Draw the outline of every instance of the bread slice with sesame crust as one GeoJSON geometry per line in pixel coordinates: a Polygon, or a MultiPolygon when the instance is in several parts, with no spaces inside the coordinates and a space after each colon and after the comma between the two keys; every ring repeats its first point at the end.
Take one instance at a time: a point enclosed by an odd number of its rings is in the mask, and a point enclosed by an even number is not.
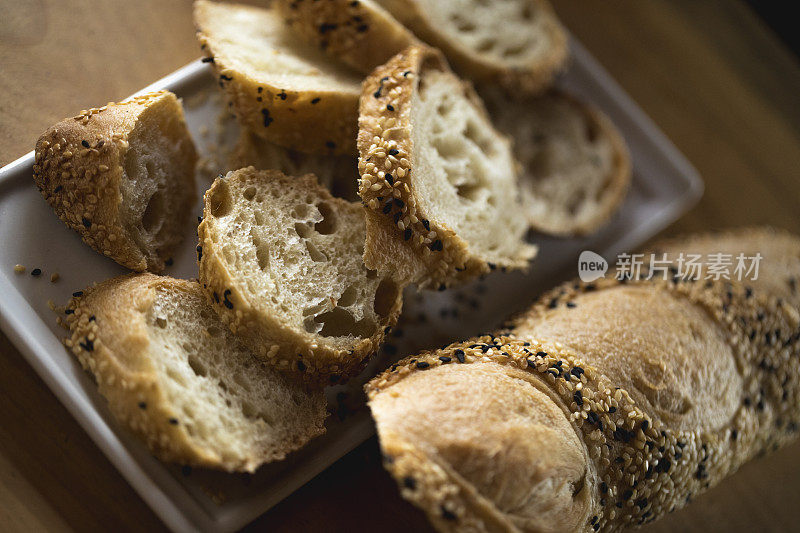
{"type": "Polygon", "coordinates": [[[292,178],[277,171],[258,171],[249,166],[216,180],[205,196],[204,218],[199,227],[199,277],[211,302],[226,324],[261,356],[282,370],[303,373],[306,381],[319,383],[324,378],[338,380],[356,374],[380,345],[387,329],[396,323],[402,304],[401,287],[392,280],[367,269],[362,261],[365,232],[363,209],[358,204],[335,198],[310,175],[292,178]]]}
{"type": "Polygon", "coordinates": [[[441,49],[456,71],[463,76],[472,80],[492,84],[498,84],[515,93],[536,93],[550,85],[555,75],[564,67],[568,57],[567,35],[547,0],[509,0],[497,1],[475,0],[376,0],[386,9],[425,42],[441,49]]]}
{"type": "Polygon", "coordinates": [[[326,404],[322,392],[307,392],[298,383],[260,361],[230,333],[208,304],[202,289],[196,281],[179,280],[146,273],[117,277],[90,288],[72,299],[67,309],[67,323],[72,334],[65,342],[73,351],[84,368],[92,373],[114,416],[143,440],[157,457],[165,461],[225,470],[253,472],[262,464],[281,459],[324,431],[326,404]]]}
{"type": "Polygon", "coordinates": [[[495,268],[525,268],[537,249],[523,241],[528,225],[518,189],[516,164],[509,141],[493,128],[482,104],[470,85],[459,80],[448,68],[440,53],[427,47],[411,46],[377,69],[364,83],[360,106],[358,147],[360,180],[359,193],[367,209],[367,238],[364,257],[365,264],[404,282],[436,287],[464,281],[495,268]]]}
{"type": "Polygon", "coordinates": [[[275,9],[198,0],[194,5],[194,17],[198,39],[204,52],[213,63],[219,77],[219,82],[240,122],[257,134],[274,143],[303,152],[320,153],[354,154],[361,76],[345,65],[332,60],[313,45],[306,42],[292,31],[275,9]]]}
{"type": "Polygon", "coordinates": [[[520,182],[530,225],[537,230],[549,234],[563,236],[588,234],[598,230],[621,205],[631,181],[631,161],[625,142],[610,120],[596,108],[558,89],[552,89],[542,96],[511,101],[499,90],[490,88],[480,91],[496,127],[514,140],[514,151],[522,166],[520,182]]]}
{"type": "Polygon", "coordinates": [[[35,183],[46,200],[65,224],[77,232],[89,246],[123,266],[138,271],[161,271],[176,245],[181,242],[195,196],[195,169],[197,154],[186,125],[180,101],[169,91],[160,91],[84,111],[49,128],[37,141],[33,171],[35,183]]]}
{"type": "Polygon", "coordinates": [[[800,421],[800,320],[796,282],[800,275],[800,237],[757,227],[666,242],[673,268],[680,266],[679,252],[763,254],[758,279],[718,279],[642,275],[629,280],[601,279],[591,283],[570,282],[552,290],[495,335],[485,335],[407,358],[371,381],[366,387],[385,462],[405,498],[424,510],[438,531],[619,531],[659,519],[723,480],[748,461],[796,440],[800,421]]]}
{"type": "Polygon", "coordinates": [[[306,40],[315,44],[324,52],[364,74],[369,74],[376,67],[386,62],[393,56],[419,40],[402,24],[373,0],[328,0],[323,2],[307,0],[274,0],[273,5],[285,18],[288,24],[306,40]]]}
{"type": "Polygon", "coordinates": [[[244,128],[230,156],[229,169],[234,170],[251,166],[259,170],[278,170],[287,175],[296,176],[314,174],[321,185],[329,189],[334,196],[353,201],[358,200],[357,188],[358,184],[357,158],[351,155],[324,155],[303,153],[277,145],[258,136],[244,128]]]}

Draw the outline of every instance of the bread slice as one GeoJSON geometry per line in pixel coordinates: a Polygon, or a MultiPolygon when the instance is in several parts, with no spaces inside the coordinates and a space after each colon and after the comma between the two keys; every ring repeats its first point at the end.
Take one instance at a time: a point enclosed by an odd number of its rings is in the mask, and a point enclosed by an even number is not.
{"type": "Polygon", "coordinates": [[[277,145],[243,129],[230,157],[229,168],[233,170],[252,166],[259,170],[278,170],[287,175],[296,176],[315,174],[320,184],[328,188],[335,196],[352,201],[358,200],[357,188],[358,180],[357,158],[350,155],[324,155],[303,153],[277,145]]]}
{"type": "Polygon", "coordinates": [[[199,283],[145,273],[117,277],[90,288],[72,299],[66,312],[71,335],[66,341],[85,369],[91,371],[114,416],[147,443],[152,452],[162,460],[231,471],[254,471],[262,464],[280,459],[324,431],[325,401],[322,392],[305,392],[299,384],[261,362],[228,331],[208,304],[199,283]]]}
{"type": "Polygon", "coordinates": [[[481,93],[496,127],[514,140],[515,153],[523,168],[520,183],[530,224],[535,229],[548,234],[563,236],[592,233],[600,228],[622,203],[631,181],[631,160],[623,138],[605,115],[592,106],[560,90],[552,89],[542,96],[511,102],[499,90],[486,90],[481,93]]]}
{"type": "Polygon", "coordinates": [[[320,377],[344,378],[357,372],[382,341],[386,329],[396,323],[402,304],[400,287],[392,280],[367,269],[362,262],[365,228],[363,210],[358,204],[335,198],[310,175],[292,178],[277,171],[258,171],[249,166],[216,180],[205,196],[204,220],[199,227],[200,280],[223,320],[259,354],[283,370],[304,373],[307,380],[318,381],[320,377]]]}
{"type": "Polygon", "coordinates": [[[324,52],[364,74],[368,74],[376,67],[386,62],[393,56],[418,41],[407,28],[373,0],[330,0],[324,1],[286,0],[274,0],[273,6],[280,11],[290,26],[307,41],[315,44],[324,52]]]}
{"type": "Polygon", "coordinates": [[[470,85],[464,83],[452,73],[439,53],[426,47],[412,46],[379,68],[365,81],[361,100],[358,137],[360,182],[359,193],[367,209],[367,237],[364,259],[366,265],[404,282],[437,287],[468,279],[497,267],[525,268],[537,249],[523,242],[528,222],[519,197],[516,166],[509,141],[493,128],[482,104],[470,85]]]}
{"type": "Polygon", "coordinates": [[[184,234],[183,227],[195,198],[195,169],[197,154],[186,125],[181,104],[173,93],[161,91],[135,97],[125,101],[83,111],[79,115],[59,122],[43,133],[36,144],[33,177],[43,196],[66,225],[79,233],[86,244],[131,270],[161,271],[184,234]]]}
{"type": "Polygon", "coordinates": [[[212,60],[219,77],[219,81],[240,121],[257,134],[277,144],[303,152],[354,154],[361,77],[351,69],[330,59],[315,46],[307,43],[293,32],[274,9],[198,0],[194,5],[194,20],[198,30],[197,37],[205,54],[212,60]]]}
{"type": "Polygon", "coordinates": [[[378,0],[378,2],[424,41],[442,50],[454,67],[461,75],[476,81],[500,84],[516,94],[538,92],[550,85],[554,77],[564,66],[568,57],[567,35],[547,0],[509,0],[497,1],[475,0],[378,0]]]}

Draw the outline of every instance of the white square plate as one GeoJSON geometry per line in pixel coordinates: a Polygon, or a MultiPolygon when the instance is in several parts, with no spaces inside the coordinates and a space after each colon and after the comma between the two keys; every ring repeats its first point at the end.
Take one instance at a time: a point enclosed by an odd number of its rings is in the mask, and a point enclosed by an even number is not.
{"type": "MultiPolygon", "coordinates": [[[[360,397],[360,386],[372,375],[400,356],[492,329],[507,316],[529,304],[541,290],[575,274],[579,251],[591,249],[610,259],[618,252],[635,248],[684,213],[702,194],[702,183],[697,172],[578,42],[572,41],[573,63],[560,84],[603,109],[623,133],[633,155],[634,181],[624,205],[610,223],[594,235],[579,239],[536,238],[541,249],[529,275],[496,273],[463,289],[441,293],[408,294],[403,318],[388,345],[358,380],[330,390],[329,403],[334,407],[327,433],[284,461],[261,468],[255,475],[230,475],[196,469],[192,471],[160,463],[124,429],[115,423],[92,381],[60,342],[65,333],[56,323],[56,315],[48,306],[49,300],[63,306],[73,291],[123,272],[122,268],[86,247],[75,233],[64,226],[42,199],[32,180],[33,152],[0,169],[0,311],[0,327],[105,454],[171,530],[232,531],[250,522],[371,435],[375,431],[360,397]],[[29,268],[23,275],[13,272],[17,262],[29,268]],[[51,273],[60,273],[59,282],[49,282],[51,273]],[[37,267],[44,272],[37,278],[29,274],[37,267]]],[[[210,67],[197,60],[140,92],[168,88],[184,99],[188,124],[202,153],[219,153],[218,136],[208,134],[218,123],[222,107],[210,67]]],[[[195,278],[197,270],[195,259],[196,227],[186,227],[187,236],[166,273],[178,277],[195,278]]],[[[208,177],[199,177],[201,192],[209,185],[208,177]]]]}

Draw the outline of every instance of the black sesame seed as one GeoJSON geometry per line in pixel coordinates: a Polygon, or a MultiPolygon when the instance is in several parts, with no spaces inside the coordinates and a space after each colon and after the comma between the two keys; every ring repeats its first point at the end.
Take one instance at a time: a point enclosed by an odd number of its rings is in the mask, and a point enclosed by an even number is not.
{"type": "Polygon", "coordinates": [[[95,315],[91,315],[89,319],[90,323],[92,321],[96,321],[96,319],[95,315]]]}
{"type": "Polygon", "coordinates": [[[81,142],[82,146],[86,148],[90,148],[90,143],[86,140],[82,140],[81,142]]]}
{"type": "Polygon", "coordinates": [[[401,214],[400,212],[396,212],[393,218],[395,224],[397,224],[401,216],[401,214]]]}
{"type": "Polygon", "coordinates": [[[74,313],[74,310],[70,309],[67,309],[63,312],[67,315],[70,315],[74,313]]]}
{"type": "Polygon", "coordinates": [[[324,34],[330,31],[334,30],[338,27],[337,24],[331,23],[323,23],[319,26],[318,30],[320,34],[324,34]]]}
{"type": "Polygon", "coordinates": [[[566,305],[567,308],[574,308],[578,305],[573,302],[569,301],[571,302],[567,302],[566,305]]]}
{"type": "Polygon", "coordinates": [[[304,372],[306,369],[307,368],[304,362],[300,360],[298,360],[297,363],[297,367],[300,372],[304,372]]]}
{"type": "Polygon", "coordinates": [[[93,341],[86,338],[84,342],[79,344],[83,349],[89,352],[93,351],[94,349],[94,345],[93,341]]]}
{"type": "Polygon", "coordinates": [[[214,58],[212,57],[204,57],[200,60],[204,63],[214,63],[214,58]]]}
{"type": "Polygon", "coordinates": [[[576,366],[571,369],[570,373],[576,377],[580,378],[584,371],[582,367],[576,366]]]}
{"type": "Polygon", "coordinates": [[[412,232],[411,228],[406,228],[404,231],[404,236],[403,234],[404,240],[408,241],[411,237],[412,236],[412,232]]]}
{"type": "Polygon", "coordinates": [[[270,125],[274,120],[270,115],[270,111],[265,108],[261,108],[261,112],[263,116],[263,123],[264,127],[269,127],[270,125]]]}
{"type": "Polygon", "coordinates": [[[219,76],[221,80],[227,81],[231,81],[233,79],[231,76],[227,76],[227,75],[222,74],[219,76]]]}
{"type": "Polygon", "coordinates": [[[413,477],[405,476],[402,481],[404,486],[405,487],[411,490],[415,490],[416,488],[416,481],[413,477]]]}
{"type": "Polygon", "coordinates": [[[231,293],[231,289],[226,289],[223,294],[223,302],[225,306],[229,309],[233,309],[233,304],[228,298],[228,297],[231,293]]]}
{"type": "Polygon", "coordinates": [[[573,397],[576,403],[579,407],[583,405],[583,403],[582,392],[579,390],[574,393],[573,397]]]}
{"type": "Polygon", "coordinates": [[[82,219],[82,223],[84,227],[88,228],[92,228],[91,227],[92,224],[90,220],[84,217],[82,219]]]}
{"type": "Polygon", "coordinates": [[[384,176],[384,178],[390,186],[394,184],[394,180],[393,176],[389,173],[387,173],[384,176]]]}
{"type": "Polygon", "coordinates": [[[437,289],[440,292],[446,290],[447,286],[443,283],[439,285],[437,289]]]}
{"type": "Polygon", "coordinates": [[[55,193],[59,193],[63,188],[63,186],[59,185],[52,191],[55,193]]]}
{"type": "Polygon", "coordinates": [[[443,249],[443,245],[441,241],[442,240],[437,239],[430,245],[430,249],[433,251],[442,251],[443,249]]]}
{"type": "Polygon", "coordinates": [[[389,213],[392,209],[392,203],[391,201],[386,203],[382,211],[384,215],[385,214],[389,214],[389,213]]]}
{"type": "Polygon", "coordinates": [[[326,141],[325,146],[330,149],[335,149],[336,147],[336,146],[335,142],[331,141],[326,141]]]}
{"type": "Polygon", "coordinates": [[[315,105],[320,102],[321,98],[317,97],[313,99],[312,99],[310,103],[313,105],[315,105]]]}
{"type": "Polygon", "coordinates": [[[603,482],[601,482],[600,487],[601,492],[605,494],[606,493],[608,492],[608,487],[607,483],[603,482]]]}
{"type": "Polygon", "coordinates": [[[390,149],[388,152],[388,154],[394,156],[399,154],[399,151],[396,149],[390,149]]]}
{"type": "Polygon", "coordinates": [[[280,99],[285,101],[286,100],[288,95],[287,94],[285,91],[286,90],[283,90],[278,94],[277,95],[280,99]]]}
{"type": "Polygon", "coordinates": [[[31,272],[31,276],[36,277],[40,276],[42,272],[43,271],[39,268],[34,268],[31,272]]]}
{"type": "Polygon", "coordinates": [[[464,363],[465,361],[465,353],[464,351],[460,349],[455,349],[454,354],[459,363],[464,363]]]}
{"type": "Polygon", "coordinates": [[[165,265],[168,266],[172,266],[174,262],[173,258],[167,258],[169,259],[165,260],[165,265]]]}
{"type": "Polygon", "coordinates": [[[422,219],[421,222],[426,230],[426,231],[430,231],[430,224],[428,220],[426,219],[422,219]]]}
{"type": "Polygon", "coordinates": [[[175,418],[169,418],[169,423],[172,425],[176,425],[178,424],[178,420],[175,418]]]}
{"type": "Polygon", "coordinates": [[[196,248],[197,256],[198,261],[201,261],[202,257],[202,246],[198,245],[196,248]]]}
{"type": "Polygon", "coordinates": [[[454,521],[457,520],[457,516],[443,505],[440,508],[441,514],[443,519],[450,521],[454,521]]]}
{"type": "Polygon", "coordinates": [[[429,363],[422,361],[420,361],[416,363],[416,367],[423,370],[428,368],[430,366],[429,363]]]}
{"type": "Polygon", "coordinates": [[[76,297],[80,297],[84,294],[83,291],[76,291],[72,293],[72,296],[78,298],[76,297]]]}
{"type": "Polygon", "coordinates": [[[395,110],[394,106],[390,105],[392,104],[387,104],[386,107],[387,110],[391,112],[394,112],[395,110]]]}
{"type": "Polygon", "coordinates": [[[445,364],[446,364],[452,361],[452,360],[450,357],[446,356],[440,356],[439,359],[441,361],[445,364]]]}

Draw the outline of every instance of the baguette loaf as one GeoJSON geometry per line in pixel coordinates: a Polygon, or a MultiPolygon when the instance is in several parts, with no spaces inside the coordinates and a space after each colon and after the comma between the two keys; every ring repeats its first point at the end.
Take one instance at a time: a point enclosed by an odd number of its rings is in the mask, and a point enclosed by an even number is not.
{"type": "Polygon", "coordinates": [[[361,77],[355,71],[329,58],[312,45],[305,42],[286,25],[284,20],[271,6],[263,8],[198,0],[194,6],[194,18],[198,31],[197,37],[205,54],[210,58],[219,76],[219,82],[240,122],[257,134],[274,143],[303,152],[355,154],[358,105],[361,77]]]}
{"type": "Polygon", "coordinates": [[[410,31],[385,10],[372,0],[328,0],[323,2],[300,0],[275,0],[273,4],[282,14],[290,26],[307,41],[315,44],[324,52],[364,74],[368,74],[376,67],[384,63],[397,53],[418,41],[410,31]]]}
{"type": "Polygon", "coordinates": [[[631,180],[631,168],[630,157],[623,139],[609,119],[597,109],[557,89],[552,89],[540,97],[523,99],[511,102],[501,91],[489,89],[481,92],[496,128],[514,140],[515,155],[522,165],[523,170],[520,181],[529,222],[532,228],[545,233],[562,236],[593,233],[615,212],[622,202],[631,180]]]}
{"type": "Polygon", "coordinates": [[[275,171],[257,171],[249,166],[216,180],[205,196],[204,218],[199,227],[199,278],[219,315],[257,353],[282,370],[304,373],[307,380],[318,383],[321,377],[332,379],[349,377],[360,370],[382,341],[387,329],[396,323],[402,304],[401,288],[388,278],[382,278],[365,267],[361,259],[365,238],[364,211],[358,204],[335,198],[318,184],[314,176],[290,177],[275,171]]]}
{"type": "Polygon", "coordinates": [[[650,522],[683,505],[757,455],[775,449],[796,437],[800,414],[800,314],[792,299],[800,269],[800,239],[785,235],[778,237],[768,230],[744,230],[721,238],[703,237],[686,241],[714,250],[736,240],[740,252],[764,254],[758,281],[692,280],[672,273],[668,279],[600,280],[591,284],[573,283],[553,290],[496,336],[485,336],[406,359],[368,384],[367,388],[388,470],[397,478],[402,494],[425,511],[439,531],[609,531],[650,522]]]}
{"type": "Polygon", "coordinates": [[[377,69],[364,83],[360,107],[358,146],[360,179],[359,193],[367,209],[367,237],[364,258],[365,264],[404,282],[436,287],[466,280],[496,267],[524,269],[537,250],[524,242],[527,224],[517,184],[516,166],[509,141],[493,129],[482,104],[471,87],[452,74],[440,54],[432,49],[412,46],[377,69]]]}
{"type": "Polygon", "coordinates": [[[465,77],[477,81],[501,85],[517,94],[538,92],[550,85],[554,77],[564,66],[568,57],[567,35],[547,0],[486,1],[482,0],[378,0],[378,2],[424,41],[442,50],[457,71],[465,77]]]}
{"type": "Polygon", "coordinates": [[[183,227],[195,198],[195,168],[197,156],[193,142],[187,129],[181,104],[173,93],[161,91],[132,98],[125,101],[83,111],[75,117],[63,120],[43,133],[36,144],[33,177],[40,191],[62,221],[78,233],[89,246],[123,266],[138,271],[161,271],[184,234],[183,227]]]}
{"type": "Polygon", "coordinates": [[[357,188],[358,181],[357,158],[349,155],[325,155],[301,153],[272,143],[246,130],[243,130],[231,154],[229,168],[233,170],[252,166],[260,170],[278,170],[286,175],[297,176],[314,173],[321,185],[329,189],[333,195],[352,201],[358,200],[357,188]]]}
{"type": "Polygon", "coordinates": [[[225,327],[208,304],[198,282],[139,273],[110,279],[75,296],[66,310],[71,337],[65,341],[75,354],[84,368],[92,373],[114,416],[143,440],[160,460],[232,471],[254,471],[263,463],[279,460],[324,431],[325,399],[320,392],[307,392],[275,370],[258,361],[225,327]]]}

